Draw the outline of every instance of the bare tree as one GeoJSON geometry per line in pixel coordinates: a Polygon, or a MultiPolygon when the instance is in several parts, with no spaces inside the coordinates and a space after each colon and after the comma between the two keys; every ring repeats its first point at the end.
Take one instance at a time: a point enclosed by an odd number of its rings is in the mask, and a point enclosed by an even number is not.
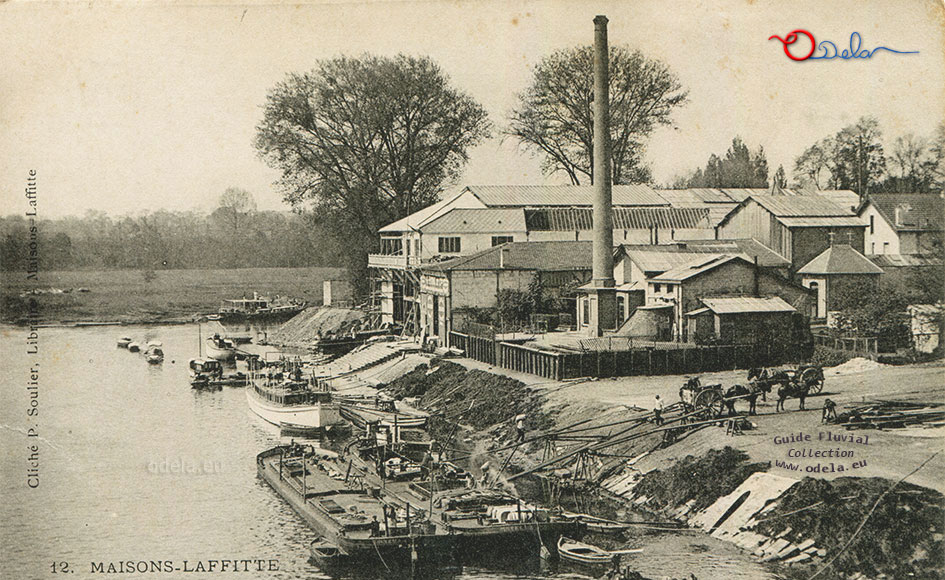
{"type": "Polygon", "coordinates": [[[257,208],[255,200],[250,192],[244,189],[235,187],[231,187],[226,189],[219,199],[218,204],[218,209],[214,211],[214,216],[219,218],[226,223],[231,232],[236,233],[240,231],[242,219],[247,213],[254,212],[257,208]]]}
{"type": "Polygon", "coordinates": [[[363,269],[365,254],[374,246],[377,228],[435,202],[444,184],[457,178],[468,157],[467,150],[489,135],[491,128],[486,112],[475,100],[451,86],[448,78],[430,58],[401,56],[391,58],[366,55],[357,58],[341,57],[318,62],[314,70],[301,74],[291,74],[270,91],[254,144],[264,161],[283,172],[279,181],[285,200],[300,210],[308,201],[313,209],[357,255],[351,266],[363,269]]]}
{"type": "MultiPolygon", "coordinates": [[[[545,58],[535,67],[531,85],[518,98],[518,104],[510,114],[510,125],[507,132],[529,148],[543,155],[542,169],[548,173],[564,171],[574,185],[586,180],[593,182],[593,49],[590,45],[557,51],[545,58]]],[[[615,183],[650,181],[650,172],[643,159],[646,139],[657,126],[670,124],[671,111],[687,101],[687,94],[676,75],[661,61],[646,58],[640,51],[632,51],[625,47],[611,46],[609,52],[611,133],[613,178],[615,183]]]]}

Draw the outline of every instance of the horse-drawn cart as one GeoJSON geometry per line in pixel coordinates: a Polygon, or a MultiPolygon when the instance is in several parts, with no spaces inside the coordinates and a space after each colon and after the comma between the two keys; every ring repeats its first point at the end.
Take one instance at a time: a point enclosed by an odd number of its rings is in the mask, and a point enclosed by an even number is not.
{"type": "Polygon", "coordinates": [[[692,417],[696,420],[705,420],[720,417],[725,409],[724,394],[721,384],[709,385],[702,385],[699,377],[691,377],[679,390],[680,399],[687,414],[697,413],[692,417]]]}

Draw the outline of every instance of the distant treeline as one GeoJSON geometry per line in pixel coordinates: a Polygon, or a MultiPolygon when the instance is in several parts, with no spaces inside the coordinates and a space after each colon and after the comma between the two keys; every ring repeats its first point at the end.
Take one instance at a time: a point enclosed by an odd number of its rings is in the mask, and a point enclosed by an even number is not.
{"type": "MultiPolygon", "coordinates": [[[[134,269],[150,270],[173,269],[288,267],[334,266],[340,263],[338,248],[313,217],[284,212],[266,211],[235,212],[220,208],[211,213],[160,211],[132,217],[110,217],[102,212],[89,211],[83,216],[37,221],[39,266],[42,271],[59,270],[134,269]]],[[[0,217],[0,268],[4,271],[25,271],[29,254],[29,221],[23,216],[0,217]]]]}

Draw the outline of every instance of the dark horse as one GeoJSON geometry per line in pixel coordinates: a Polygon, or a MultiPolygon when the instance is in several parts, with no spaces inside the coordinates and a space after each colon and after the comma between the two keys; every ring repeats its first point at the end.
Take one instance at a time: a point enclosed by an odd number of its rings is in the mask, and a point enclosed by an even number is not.
{"type": "Polygon", "coordinates": [[[806,382],[789,381],[788,384],[780,386],[778,390],[778,401],[776,407],[776,411],[784,410],[784,402],[787,398],[792,397],[798,398],[800,402],[799,409],[804,411],[805,407],[805,400],[809,393],[811,385],[806,382]]]}
{"type": "Polygon", "coordinates": [[[763,401],[766,401],[766,394],[772,391],[774,385],[784,386],[790,383],[791,379],[787,372],[780,370],[773,371],[767,368],[750,368],[748,374],[747,379],[753,387],[761,393],[763,401]]]}
{"type": "Polygon", "coordinates": [[[725,392],[725,404],[728,409],[728,415],[735,415],[735,403],[738,398],[744,398],[748,400],[749,404],[749,415],[756,415],[756,403],[758,395],[764,392],[761,388],[752,383],[749,386],[739,385],[734,385],[725,392]]]}

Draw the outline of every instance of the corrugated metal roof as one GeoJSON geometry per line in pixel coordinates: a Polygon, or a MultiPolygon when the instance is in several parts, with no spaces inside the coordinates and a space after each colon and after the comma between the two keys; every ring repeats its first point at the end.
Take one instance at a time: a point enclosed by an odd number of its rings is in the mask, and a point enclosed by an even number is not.
{"type": "Polygon", "coordinates": [[[940,231],[945,229],[945,200],[940,195],[932,194],[908,194],[882,193],[869,195],[869,200],[883,216],[890,225],[898,231],[940,231]],[[899,216],[901,221],[896,221],[896,207],[900,208],[899,216]]]}
{"type": "MultiPolygon", "coordinates": [[[[524,207],[557,206],[592,206],[594,197],[594,186],[548,185],[474,185],[466,188],[489,207],[507,207],[511,206],[524,207]]],[[[669,204],[648,186],[641,184],[614,185],[612,189],[612,201],[615,206],[664,206],[669,204]]]]}
{"type": "Polygon", "coordinates": [[[741,200],[735,200],[721,189],[705,188],[688,188],[690,189],[668,190],[657,190],[657,193],[673,205],[690,204],[736,203],[741,200]]]}
{"type": "Polygon", "coordinates": [[[776,218],[779,222],[788,227],[866,227],[866,222],[861,218],[854,216],[834,216],[832,217],[780,217],[776,218]]]}
{"type": "Polygon", "coordinates": [[[723,240],[696,240],[681,242],[677,245],[684,246],[691,252],[710,252],[731,254],[736,253],[744,254],[753,260],[756,256],[760,267],[788,267],[792,262],[753,238],[745,239],[723,240]]]}
{"type": "Polygon", "coordinates": [[[855,249],[846,244],[839,244],[830,247],[799,269],[798,274],[830,275],[835,274],[882,274],[883,270],[855,249]]]}
{"type": "Polygon", "coordinates": [[[893,267],[920,267],[941,266],[945,265],[945,261],[941,257],[932,255],[920,254],[883,254],[867,256],[871,261],[882,268],[893,267]]]}
{"type": "MultiPolygon", "coordinates": [[[[655,227],[662,229],[710,229],[709,210],[704,208],[645,207],[641,208],[614,207],[614,229],[648,229],[655,227]]],[[[589,208],[541,208],[541,209],[525,209],[525,222],[529,231],[572,231],[593,229],[593,210],[589,208]]]]}
{"type": "Polygon", "coordinates": [[[826,197],[815,195],[751,195],[752,199],[777,217],[809,217],[848,216],[853,215],[852,210],[845,209],[826,197]]]}
{"type": "Polygon", "coordinates": [[[546,242],[517,242],[505,244],[491,248],[466,256],[423,266],[423,271],[490,270],[502,269],[515,270],[558,271],[590,271],[592,267],[592,241],[548,241],[546,242]],[[504,250],[504,258],[499,254],[504,250]]]}
{"type": "Polygon", "coordinates": [[[456,189],[444,194],[442,200],[398,220],[379,229],[380,233],[390,232],[388,233],[410,231],[417,228],[424,223],[424,221],[442,211],[460,195],[462,194],[462,189],[456,189]]]}
{"type": "Polygon", "coordinates": [[[737,202],[741,202],[754,195],[767,194],[768,190],[764,189],[738,188],[724,188],[719,191],[721,191],[733,200],[737,202]]]}
{"type": "Polygon", "coordinates": [[[779,297],[775,296],[769,297],[739,296],[727,297],[701,298],[703,304],[717,314],[733,314],[767,312],[796,312],[796,309],[779,297]]]}
{"type": "Polygon", "coordinates": [[[447,233],[473,233],[522,232],[526,231],[524,213],[521,208],[497,208],[471,209],[455,208],[442,215],[431,220],[424,224],[419,228],[421,232],[430,234],[447,233]]]}
{"type": "Polygon", "coordinates": [[[674,268],[650,279],[648,281],[659,282],[680,282],[725,264],[734,260],[740,260],[748,262],[744,257],[733,255],[709,254],[704,254],[695,258],[688,263],[674,268]]]}

